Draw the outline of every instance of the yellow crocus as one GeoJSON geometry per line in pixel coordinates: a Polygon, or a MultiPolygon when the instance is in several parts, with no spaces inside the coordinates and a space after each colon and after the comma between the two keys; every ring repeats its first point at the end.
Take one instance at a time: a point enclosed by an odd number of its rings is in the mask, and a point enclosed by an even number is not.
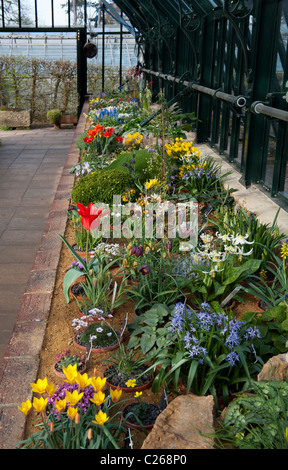
{"type": "Polygon", "coordinates": [[[67,380],[70,384],[74,384],[76,380],[78,372],[77,369],[77,365],[76,363],[73,365],[69,364],[66,368],[64,365],[62,369],[67,379],[67,380]]]}
{"type": "Polygon", "coordinates": [[[102,410],[99,410],[98,414],[95,415],[95,420],[92,421],[92,422],[101,426],[105,424],[105,423],[109,418],[106,413],[103,413],[102,410]]]}
{"type": "Polygon", "coordinates": [[[129,379],[126,383],[125,381],[125,385],[128,387],[135,387],[136,385],[136,379],[129,379]]]}
{"type": "Polygon", "coordinates": [[[24,402],[22,402],[21,406],[22,407],[18,406],[18,409],[27,416],[31,410],[32,409],[32,405],[30,400],[28,399],[24,402]]]}
{"type": "Polygon", "coordinates": [[[134,396],[135,398],[139,398],[142,394],[144,392],[140,391],[140,392],[137,391],[134,396]]]}
{"type": "Polygon", "coordinates": [[[36,383],[30,383],[30,384],[32,388],[33,392],[42,394],[46,392],[47,385],[48,385],[47,379],[46,377],[42,380],[43,379],[38,379],[36,383]]]}
{"type": "Polygon", "coordinates": [[[94,393],[93,398],[90,398],[90,401],[96,404],[96,406],[100,406],[101,405],[105,402],[106,398],[105,394],[101,391],[97,391],[99,392],[94,393]]]}
{"type": "Polygon", "coordinates": [[[95,392],[102,391],[106,383],[106,379],[104,376],[103,380],[99,375],[96,379],[96,377],[91,377],[91,384],[93,387],[95,391],[95,392]]]}
{"type": "Polygon", "coordinates": [[[41,398],[34,397],[33,400],[33,406],[36,412],[43,412],[47,406],[48,398],[39,397],[41,398]]]}
{"type": "Polygon", "coordinates": [[[69,406],[67,410],[67,416],[72,420],[74,420],[76,416],[77,412],[78,414],[78,409],[73,407],[74,406],[69,406]]]}
{"type": "Polygon", "coordinates": [[[66,399],[69,403],[70,406],[75,406],[80,401],[84,394],[84,392],[80,393],[79,394],[78,390],[74,390],[72,393],[67,390],[66,393],[66,399]]]}
{"type": "Polygon", "coordinates": [[[119,388],[114,389],[116,390],[110,389],[110,395],[112,402],[116,403],[117,402],[120,400],[122,394],[122,390],[119,388]]]}
{"type": "Polygon", "coordinates": [[[91,382],[89,378],[88,377],[87,373],[81,374],[78,372],[76,380],[76,382],[79,386],[82,389],[86,388],[90,383],[91,382]]]}
{"type": "Polygon", "coordinates": [[[60,413],[61,413],[65,411],[67,404],[67,403],[66,399],[60,399],[55,401],[55,406],[59,414],[60,413]]]}

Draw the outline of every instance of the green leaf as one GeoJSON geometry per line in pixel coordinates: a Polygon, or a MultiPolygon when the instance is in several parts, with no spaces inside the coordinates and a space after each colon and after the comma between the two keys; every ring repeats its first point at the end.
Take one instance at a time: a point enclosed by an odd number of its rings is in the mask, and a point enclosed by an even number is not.
{"type": "Polygon", "coordinates": [[[63,289],[65,298],[67,303],[69,303],[70,299],[69,294],[69,290],[71,286],[75,281],[81,277],[83,277],[83,273],[76,269],[72,268],[66,272],[66,273],[64,277],[63,284],[63,289]]]}
{"type": "Polygon", "coordinates": [[[156,337],[155,335],[150,335],[143,333],[145,334],[142,334],[140,342],[140,346],[143,353],[144,354],[145,354],[153,347],[155,343],[156,337]]]}

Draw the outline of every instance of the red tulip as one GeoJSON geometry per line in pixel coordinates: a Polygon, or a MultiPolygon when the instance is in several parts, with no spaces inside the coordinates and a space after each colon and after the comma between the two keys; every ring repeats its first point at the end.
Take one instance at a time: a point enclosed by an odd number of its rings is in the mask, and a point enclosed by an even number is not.
{"type": "Polygon", "coordinates": [[[102,213],[104,206],[102,208],[98,209],[95,208],[93,203],[91,202],[87,207],[80,203],[76,203],[79,210],[79,215],[81,215],[81,222],[84,228],[88,231],[91,229],[92,223],[93,225],[93,229],[97,227],[100,223],[100,219],[105,215],[111,211],[108,211],[102,214],[102,213]]]}

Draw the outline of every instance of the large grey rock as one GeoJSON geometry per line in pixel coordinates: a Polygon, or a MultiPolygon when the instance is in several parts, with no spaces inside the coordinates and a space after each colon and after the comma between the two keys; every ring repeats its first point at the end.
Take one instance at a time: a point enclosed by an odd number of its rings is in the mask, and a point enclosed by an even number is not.
{"type": "Polygon", "coordinates": [[[0,126],[6,126],[18,128],[19,127],[30,127],[31,125],[31,112],[26,110],[20,111],[8,110],[4,110],[6,111],[0,111],[0,126]]]}
{"type": "Polygon", "coordinates": [[[214,423],[215,403],[212,395],[204,397],[190,394],[176,397],[157,418],[153,428],[143,443],[142,449],[213,449],[213,438],[207,435],[214,432],[214,423]]]}
{"type": "Polygon", "coordinates": [[[262,369],[257,378],[258,381],[270,381],[277,380],[284,381],[288,375],[288,353],[284,353],[273,357],[269,359],[262,369]]]}

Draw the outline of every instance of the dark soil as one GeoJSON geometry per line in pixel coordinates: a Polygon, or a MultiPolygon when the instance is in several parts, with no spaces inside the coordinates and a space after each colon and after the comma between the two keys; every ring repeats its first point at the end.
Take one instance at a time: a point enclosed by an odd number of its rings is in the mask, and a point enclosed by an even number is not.
{"type": "Polygon", "coordinates": [[[138,405],[138,401],[137,403],[134,402],[129,405],[124,409],[123,414],[124,420],[128,416],[127,420],[127,424],[129,423],[128,422],[135,425],[139,425],[140,420],[143,426],[147,426],[155,423],[156,419],[161,412],[161,411],[157,404],[151,403],[149,403],[147,408],[147,412],[140,416],[139,416],[137,420],[136,417],[133,413],[133,409],[138,405]]]}
{"type": "Polygon", "coordinates": [[[129,373],[121,372],[120,376],[117,366],[112,365],[103,373],[109,383],[114,386],[127,387],[125,384],[129,379],[136,379],[136,387],[142,386],[146,384],[151,380],[152,376],[150,371],[144,374],[139,377],[137,377],[147,369],[144,366],[138,369],[133,374],[129,373]]]}
{"type": "Polygon", "coordinates": [[[85,291],[81,283],[76,283],[78,284],[74,284],[71,288],[71,291],[73,295],[78,296],[84,297],[85,295],[85,291]]]}

